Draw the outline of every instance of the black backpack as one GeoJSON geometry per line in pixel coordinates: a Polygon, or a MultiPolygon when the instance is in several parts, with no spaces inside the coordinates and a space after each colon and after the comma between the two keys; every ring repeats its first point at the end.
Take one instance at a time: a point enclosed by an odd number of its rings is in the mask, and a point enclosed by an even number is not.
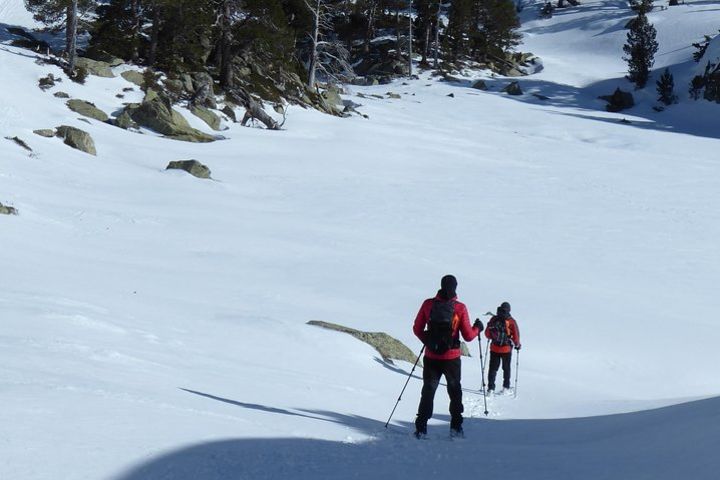
{"type": "Polygon", "coordinates": [[[433,353],[442,355],[452,348],[459,348],[459,339],[453,341],[453,330],[452,325],[455,309],[456,302],[452,300],[448,301],[442,301],[435,299],[430,314],[425,340],[426,347],[433,353]]]}
{"type": "Polygon", "coordinates": [[[487,328],[493,345],[498,346],[507,346],[512,345],[512,341],[508,334],[506,320],[506,319],[495,316],[488,322],[487,328]]]}

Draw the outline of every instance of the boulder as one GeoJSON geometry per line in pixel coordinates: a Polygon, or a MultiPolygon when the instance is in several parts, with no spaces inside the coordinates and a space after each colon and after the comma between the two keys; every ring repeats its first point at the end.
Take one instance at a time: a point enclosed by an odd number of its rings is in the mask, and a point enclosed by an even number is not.
{"type": "Polygon", "coordinates": [[[417,355],[400,341],[383,332],[365,332],[336,324],[320,321],[308,321],[309,325],[317,326],[323,328],[349,334],[358,339],[370,345],[376,349],[384,361],[392,364],[394,360],[399,360],[411,363],[416,363],[417,355]]]}
{"type": "Polygon", "coordinates": [[[222,108],[221,112],[225,114],[232,122],[237,123],[238,121],[233,107],[227,104],[222,108]]]}
{"type": "Polygon", "coordinates": [[[111,78],[115,77],[111,69],[111,64],[106,62],[98,61],[83,57],[78,57],[76,60],[76,67],[80,69],[85,69],[89,74],[102,77],[111,78]]]}
{"type": "Polygon", "coordinates": [[[133,120],[131,116],[127,110],[123,110],[112,122],[112,124],[120,128],[125,129],[134,128],[138,128],[138,124],[133,120]]]}
{"type": "Polygon", "coordinates": [[[194,105],[190,107],[191,114],[192,113],[203,121],[214,130],[221,130],[221,118],[209,109],[201,106],[194,105]]]}
{"type": "Polygon", "coordinates": [[[169,101],[162,97],[152,90],[148,90],[144,100],[141,104],[131,104],[126,109],[132,120],[139,125],[150,129],[174,139],[193,142],[198,142],[202,143],[215,141],[213,137],[191,127],[187,121],[180,113],[173,109],[169,101]]]}
{"type": "Polygon", "coordinates": [[[343,105],[343,101],[337,88],[328,88],[320,94],[328,105],[334,106],[338,106],[343,105]]]}
{"type": "Polygon", "coordinates": [[[523,92],[520,86],[519,82],[515,81],[507,85],[502,91],[510,95],[518,96],[523,94],[523,92]]]}
{"type": "Polygon", "coordinates": [[[97,154],[93,140],[89,133],[74,127],[62,125],[56,128],[56,136],[63,138],[66,145],[92,155],[96,155],[97,154]]]}
{"type": "Polygon", "coordinates": [[[214,96],[214,82],[212,77],[208,73],[200,72],[192,75],[194,94],[192,100],[192,104],[209,108],[216,109],[217,105],[214,96]]]}
{"type": "Polygon", "coordinates": [[[38,135],[48,138],[56,137],[55,136],[56,133],[54,129],[37,129],[39,130],[35,130],[32,132],[38,135]]]}
{"type": "Polygon", "coordinates": [[[67,101],[67,105],[69,109],[84,116],[95,119],[99,121],[104,122],[108,121],[109,119],[108,115],[91,103],[83,100],[75,99],[67,101]]]}
{"type": "Polygon", "coordinates": [[[387,92],[386,94],[388,98],[393,99],[401,99],[401,95],[396,93],[391,92],[387,92]]]}
{"type": "Polygon", "coordinates": [[[449,74],[443,74],[443,81],[451,83],[464,83],[465,81],[466,80],[453,76],[449,74]]]}
{"type": "Polygon", "coordinates": [[[608,102],[606,110],[610,112],[618,112],[630,108],[634,106],[634,99],[632,93],[623,91],[618,87],[612,95],[598,97],[608,102]]]}
{"type": "Polygon", "coordinates": [[[503,75],[510,77],[517,77],[524,76],[527,74],[515,67],[511,67],[505,71],[503,75]]]}
{"type": "Polygon", "coordinates": [[[67,92],[57,91],[59,92],[53,93],[54,97],[59,98],[64,98],[62,99],[70,98],[69,94],[65,93],[67,92]]]}
{"type": "Polygon", "coordinates": [[[208,179],[211,178],[211,172],[209,168],[196,160],[184,160],[182,161],[174,161],[170,162],[166,169],[167,170],[176,169],[183,170],[198,178],[208,179]]]}
{"type": "Polygon", "coordinates": [[[486,82],[483,80],[477,80],[472,84],[472,88],[474,89],[486,91],[488,88],[486,82]]]}
{"type": "Polygon", "coordinates": [[[53,74],[49,74],[45,77],[43,77],[38,80],[38,85],[41,90],[45,91],[55,86],[57,82],[61,82],[63,80],[60,78],[56,78],[53,74]]]}
{"type": "Polygon", "coordinates": [[[190,74],[182,74],[179,78],[183,85],[183,89],[189,93],[194,93],[195,89],[193,84],[193,80],[190,74]]]}
{"type": "Polygon", "coordinates": [[[14,207],[6,206],[0,203],[0,214],[5,215],[18,215],[17,211],[14,207]]]}
{"type": "Polygon", "coordinates": [[[128,70],[121,73],[121,77],[130,82],[140,87],[144,87],[144,76],[142,73],[135,70],[128,70]]]}

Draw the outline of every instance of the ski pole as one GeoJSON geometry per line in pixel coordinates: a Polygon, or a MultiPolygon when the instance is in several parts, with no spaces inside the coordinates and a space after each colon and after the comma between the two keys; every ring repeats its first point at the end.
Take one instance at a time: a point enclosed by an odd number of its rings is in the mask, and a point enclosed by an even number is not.
{"type": "Polygon", "coordinates": [[[486,416],[488,415],[487,400],[485,385],[484,374],[485,369],[484,368],[484,363],[482,351],[482,344],[478,338],[479,353],[481,365],[482,375],[481,373],[482,386],[482,390],[484,402],[484,406],[485,408],[484,413],[486,416]]]}
{"type": "MultiPolygon", "coordinates": [[[[490,341],[490,339],[488,339],[486,345],[485,354],[486,358],[490,358],[488,356],[490,341]]],[[[485,374],[484,370],[483,372],[483,376],[485,374]]]]}
{"type": "Polygon", "coordinates": [[[385,428],[388,428],[389,423],[397,407],[401,400],[402,396],[419,361],[425,348],[424,344],[411,371],[406,382],[392,411],[385,425],[385,428]]]}
{"type": "Polygon", "coordinates": [[[517,386],[518,382],[519,362],[519,357],[520,351],[521,350],[517,349],[516,363],[515,374],[514,398],[517,398],[517,386]]]}

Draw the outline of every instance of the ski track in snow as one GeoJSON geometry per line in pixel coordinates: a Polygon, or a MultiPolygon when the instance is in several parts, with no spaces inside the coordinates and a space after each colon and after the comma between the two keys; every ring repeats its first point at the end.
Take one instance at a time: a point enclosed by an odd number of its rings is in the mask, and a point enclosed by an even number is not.
{"type": "MultiPolygon", "coordinates": [[[[51,94],[61,90],[114,113],[126,80],[90,77],[84,87],[65,80],[46,93],[35,87],[39,77],[63,74],[56,67],[36,64],[32,53],[0,45],[0,137],[19,136],[34,149],[32,156],[0,138],[0,202],[19,208],[20,216],[0,218],[0,401],[0,480],[374,479],[437,478],[451,472],[516,479],[715,480],[720,467],[715,450],[720,426],[715,346],[720,339],[715,286],[720,283],[717,104],[688,101],[683,86],[696,71],[689,44],[720,28],[720,10],[703,1],[651,12],[661,46],[654,69],[672,68],[681,102],[661,113],[653,112],[654,79],[644,91],[633,91],[639,106],[620,114],[607,113],[597,96],[632,87],[623,77],[622,46],[630,13],[624,1],[596,0],[560,11],[550,20],[536,20],[536,2],[523,11],[524,50],[541,56],[545,69],[520,80],[526,95],[514,99],[498,92],[510,79],[482,75],[492,89],[484,93],[469,89],[473,76],[460,83],[440,83],[423,73],[420,80],[375,87],[350,87],[349,95],[370,118],[341,119],[290,107],[285,132],[228,126],[224,141],[198,146],[82,121],[51,94]],[[435,292],[439,278],[450,271],[460,278],[459,294],[474,318],[509,299],[524,337],[517,396],[489,396],[485,417],[478,356],[462,359],[467,439],[449,440],[446,387],[439,386],[427,441],[411,437],[423,373],[416,369],[388,429],[383,426],[413,365],[384,363],[372,348],[346,335],[305,326],[306,320],[321,319],[368,331],[387,331],[417,351],[420,346],[409,329],[420,302],[435,292]],[[89,157],[31,132],[65,123],[90,131],[98,147],[98,157],[89,157]],[[196,158],[212,168],[214,182],[163,169],[170,160],[196,158]]],[[[20,0],[0,0],[0,25],[35,26],[20,0]]],[[[204,124],[181,109],[193,126],[208,131],[204,124]]],[[[135,90],[122,101],[140,101],[143,92],[135,90]]]]}

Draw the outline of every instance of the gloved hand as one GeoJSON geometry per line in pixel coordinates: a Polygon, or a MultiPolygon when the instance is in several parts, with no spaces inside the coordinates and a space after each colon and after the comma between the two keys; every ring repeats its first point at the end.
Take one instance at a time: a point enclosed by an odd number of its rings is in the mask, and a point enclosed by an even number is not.
{"type": "Polygon", "coordinates": [[[519,351],[521,349],[521,345],[517,344],[519,345],[515,345],[515,350],[519,351]]]}
{"type": "Polygon", "coordinates": [[[481,332],[484,330],[484,326],[480,319],[476,319],[473,325],[474,327],[478,328],[479,332],[481,332]]]}

